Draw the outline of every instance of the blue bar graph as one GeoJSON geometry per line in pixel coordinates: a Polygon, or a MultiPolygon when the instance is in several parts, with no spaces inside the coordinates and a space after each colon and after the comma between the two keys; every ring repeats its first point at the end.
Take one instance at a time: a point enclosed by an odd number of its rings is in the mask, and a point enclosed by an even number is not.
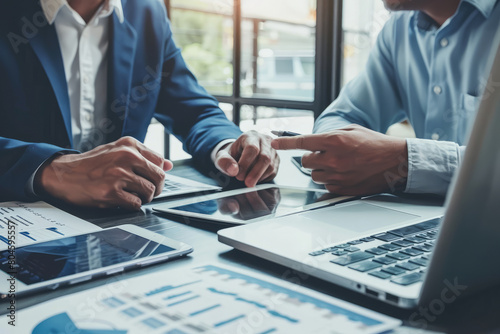
{"type": "Polygon", "coordinates": [[[151,317],[143,320],[142,319],[142,323],[143,323],[149,327],[153,329],[156,329],[161,327],[165,325],[163,322],[154,318],[151,317]]]}
{"type": "Polygon", "coordinates": [[[173,306],[186,302],[190,301],[194,299],[196,299],[200,297],[199,295],[195,295],[195,296],[190,297],[186,299],[181,300],[167,305],[169,307],[173,306]]]}
{"type": "Polygon", "coordinates": [[[174,330],[170,330],[164,334],[186,334],[185,332],[178,329],[172,329],[174,330]]]}
{"type": "Polygon", "coordinates": [[[28,227],[33,225],[34,224],[30,221],[19,215],[16,215],[16,217],[12,216],[13,219],[15,219],[22,224],[28,227]]]}
{"type": "Polygon", "coordinates": [[[35,238],[31,237],[29,232],[25,231],[24,232],[20,232],[20,234],[34,241],[37,241],[35,238]]]}
{"type": "Polygon", "coordinates": [[[145,314],[143,312],[133,307],[131,307],[121,311],[124,314],[132,318],[136,317],[140,315],[145,314]]]}
{"type": "Polygon", "coordinates": [[[214,326],[215,328],[220,327],[233,322],[246,317],[243,314],[238,316],[237,316],[221,322],[214,324],[214,326]]]}
{"type": "Polygon", "coordinates": [[[256,284],[263,288],[268,289],[276,293],[282,293],[293,299],[295,299],[303,303],[309,303],[319,308],[328,310],[334,314],[344,315],[350,320],[354,322],[360,322],[367,326],[373,326],[383,323],[375,319],[354,312],[339,306],[323,301],[302,293],[271,283],[249,276],[212,265],[205,266],[196,268],[205,271],[214,271],[222,275],[227,275],[231,279],[239,279],[251,284],[256,284]]]}
{"type": "Polygon", "coordinates": [[[193,312],[188,315],[192,316],[195,316],[206,312],[219,307],[221,306],[221,304],[217,304],[212,306],[193,312]]]}
{"type": "Polygon", "coordinates": [[[163,298],[165,300],[167,300],[175,298],[186,295],[190,293],[191,293],[191,291],[187,291],[185,292],[173,295],[168,296],[163,298]]]}
{"type": "Polygon", "coordinates": [[[58,234],[62,236],[64,236],[64,234],[59,231],[58,230],[56,227],[52,227],[48,228],[45,228],[48,230],[58,234]]]}
{"type": "Polygon", "coordinates": [[[101,301],[110,307],[113,308],[115,308],[125,304],[126,303],[115,297],[111,297],[103,300],[101,301]]]}
{"type": "Polygon", "coordinates": [[[277,329],[275,328],[271,328],[273,329],[270,329],[260,333],[261,334],[269,334],[275,332],[276,332],[277,329]]]}
{"type": "Polygon", "coordinates": [[[145,295],[148,296],[153,296],[153,295],[168,291],[182,287],[197,283],[202,282],[201,280],[197,280],[197,281],[187,283],[175,286],[169,285],[162,287],[159,288],[146,293],[145,295]]]}
{"type": "Polygon", "coordinates": [[[261,303],[244,298],[238,296],[238,294],[234,293],[221,291],[216,289],[217,288],[208,288],[209,291],[216,294],[231,296],[234,296],[236,301],[237,301],[245,303],[250,304],[259,308],[264,309],[272,316],[286,320],[292,323],[298,323],[299,321],[300,320],[285,315],[278,312],[273,309],[271,309],[265,305],[261,304],[261,303]]]}

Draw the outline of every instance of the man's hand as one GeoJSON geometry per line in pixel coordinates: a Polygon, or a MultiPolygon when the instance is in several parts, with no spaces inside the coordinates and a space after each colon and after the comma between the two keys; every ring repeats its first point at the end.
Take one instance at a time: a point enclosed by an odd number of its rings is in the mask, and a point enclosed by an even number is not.
{"type": "Polygon", "coordinates": [[[276,151],[271,148],[271,137],[254,131],[250,131],[243,134],[234,142],[222,148],[216,155],[215,165],[220,171],[241,181],[244,181],[247,187],[253,187],[258,183],[272,180],[276,176],[279,166],[279,158],[276,151]]]}
{"type": "Polygon", "coordinates": [[[72,204],[83,206],[105,208],[120,207],[135,210],[140,209],[141,205],[149,202],[162,191],[165,177],[164,172],[172,169],[172,163],[149,149],[132,137],[124,137],[112,143],[100,146],[83,154],[72,154],[58,156],[40,169],[35,178],[35,190],[72,204]]]}
{"type": "Polygon", "coordinates": [[[272,147],[276,149],[286,150],[291,149],[302,149],[312,151],[303,155],[302,162],[304,167],[313,169],[312,178],[316,183],[323,184],[331,192],[344,195],[364,195],[405,189],[408,170],[408,153],[405,139],[388,136],[357,125],[351,125],[325,134],[306,135],[294,137],[284,137],[273,140],[272,147]]]}

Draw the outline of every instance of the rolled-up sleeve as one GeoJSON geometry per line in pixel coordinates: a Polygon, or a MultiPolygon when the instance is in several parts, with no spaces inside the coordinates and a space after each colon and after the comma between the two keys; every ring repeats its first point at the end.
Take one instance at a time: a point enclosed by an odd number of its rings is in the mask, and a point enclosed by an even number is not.
{"type": "Polygon", "coordinates": [[[465,151],[465,147],[452,142],[410,138],[411,139],[407,139],[408,155],[408,175],[405,193],[431,193],[445,196],[450,183],[456,170],[457,170],[462,160],[465,151]]]}

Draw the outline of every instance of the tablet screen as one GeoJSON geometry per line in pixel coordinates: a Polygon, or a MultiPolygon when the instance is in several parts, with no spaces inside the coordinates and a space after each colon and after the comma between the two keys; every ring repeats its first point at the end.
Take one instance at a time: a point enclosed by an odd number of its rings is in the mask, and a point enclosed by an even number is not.
{"type": "MultiPolygon", "coordinates": [[[[28,285],[113,265],[170,251],[174,249],[121,229],[114,228],[82,235],[49,241],[18,248],[16,252],[17,279],[28,285]]],[[[0,251],[0,271],[9,272],[9,251],[0,251]]]]}
{"type": "Polygon", "coordinates": [[[336,197],[336,195],[310,190],[292,189],[276,187],[261,189],[235,195],[231,195],[211,200],[207,200],[171,208],[173,210],[188,212],[206,215],[208,219],[241,222],[263,217],[268,216],[268,218],[275,216],[279,216],[293,212],[307,205],[336,197]]]}

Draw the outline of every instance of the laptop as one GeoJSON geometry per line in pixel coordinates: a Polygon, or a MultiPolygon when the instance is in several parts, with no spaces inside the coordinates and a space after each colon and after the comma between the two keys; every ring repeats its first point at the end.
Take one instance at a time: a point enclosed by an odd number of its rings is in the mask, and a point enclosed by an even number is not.
{"type": "Polygon", "coordinates": [[[418,305],[441,307],[457,298],[472,294],[500,283],[500,266],[493,260],[500,251],[500,122],[500,50],[495,58],[490,76],[480,105],[462,164],[452,183],[444,208],[431,205],[416,205],[395,197],[380,195],[299,214],[218,231],[220,241],[241,250],[403,308],[412,308],[418,305]]]}

